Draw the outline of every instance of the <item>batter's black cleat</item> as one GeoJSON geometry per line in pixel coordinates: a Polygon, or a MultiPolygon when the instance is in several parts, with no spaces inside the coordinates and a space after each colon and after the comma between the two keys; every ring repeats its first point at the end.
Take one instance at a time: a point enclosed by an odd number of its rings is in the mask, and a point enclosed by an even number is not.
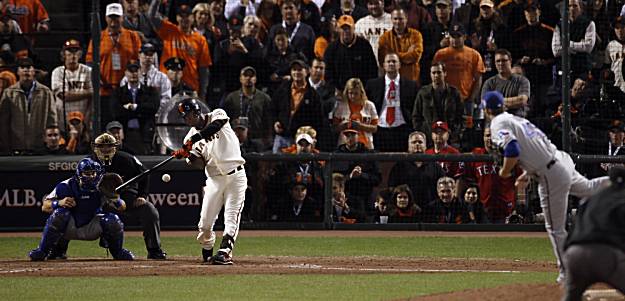
{"type": "Polygon", "coordinates": [[[160,260],[167,260],[166,255],[168,255],[159,248],[157,249],[153,249],[148,251],[147,259],[160,260]]]}
{"type": "Polygon", "coordinates": [[[209,262],[209,260],[211,260],[213,254],[213,250],[212,248],[208,250],[202,248],[202,256],[203,262],[209,262]]]}
{"type": "Polygon", "coordinates": [[[225,252],[219,251],[216,255],[211,258],[211,263],[214,265],[232,265],[233,263],[231,256],[227,253],[225,252]]]}

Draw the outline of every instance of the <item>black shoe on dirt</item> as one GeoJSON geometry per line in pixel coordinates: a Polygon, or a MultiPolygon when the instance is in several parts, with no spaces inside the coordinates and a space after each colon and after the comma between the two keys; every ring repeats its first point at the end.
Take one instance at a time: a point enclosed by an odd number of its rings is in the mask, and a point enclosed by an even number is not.
{"type": "Polygon", "coordinates": [[[147,259],[158,260],[164,260],[168,259],[166,257],[167,254],[164,252],[159,248],[160,249],[156,249],[148,251],[147,259]]]}
{"type": "Polygon", "coordinates": [[[211,263],[214,265],[232,265],[233,263],[231,256],[228,253],[219,251],[216,255],[211,258],[211,263]]]}

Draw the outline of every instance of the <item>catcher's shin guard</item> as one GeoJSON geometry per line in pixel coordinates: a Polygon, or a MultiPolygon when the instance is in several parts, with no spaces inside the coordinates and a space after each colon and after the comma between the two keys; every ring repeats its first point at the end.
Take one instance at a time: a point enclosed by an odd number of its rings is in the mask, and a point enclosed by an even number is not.
{"type": "Polygon", "coordinates": [[[64,208],[57,208],[53,212],[47,220],[40,243],[38,248],[30,252],[29,255],[32,261],[38,261],[45,260],[49,253],[56,245],[59,240],[63,235],[67,227],[67,225],[71,217],[71,214],[69,210],[64,208]]]}
{"type": "Polygon", "coordinates": [[[67,255],[66,255],[68,248],[69,240],[65,239],[66,238],[61,237],[58,241],[56,245],[50,252],[47,258],[49,260],[63,260],[67,259],[67,255]]]}
{"type": "Polygon", "coordinates": [[[119,217],[115,214],[111,213],[105,213],[101,218],[100,223],[103,230],[102,237],[106,244],[114,259],[121,260],[130,260],[134,259],[134,255],[129,251],[123,248],[123,224],[119,217]]]}

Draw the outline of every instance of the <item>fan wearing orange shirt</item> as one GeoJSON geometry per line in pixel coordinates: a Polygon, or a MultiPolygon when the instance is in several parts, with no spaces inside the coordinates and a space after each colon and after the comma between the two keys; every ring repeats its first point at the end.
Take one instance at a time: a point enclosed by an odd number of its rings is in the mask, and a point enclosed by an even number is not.
{"type": "Polygon", "coordinates": [[[167,70],[162,62],[172,57],[182,58],[186,63],[183,73],[182,80],[190,86],[193,90],[197,92],[200,98],[204,100],[207,89],[209,76],[208,68],[212,63],[206,39],[199,33],[193,31],[193,22],[194,18],[191,7],[185,4],[178,6],[176,10],[176,19],[178,26],[166,20],[162,20],[157,14],[162,0],[152,0],[148,15],[159,36],[163,41],[163,50],[161,60],[160,68],[162,72],[166,72],[167,70]]]}
{"type": "Polygon", "coordinates": [[[49,29],[49,22],[50,20],[47,11],[40,0],[9,0],[3,10],[4,11],[8,10],[19,25],[23,33],[31,33],[36,31],[41,32],[47,32],[49,29]]]}
{"type": "MultiPolygon", "coordinates": [[[[106,18],[107,28],[101,31],[100,40],[100,62],[101,84],[100,93],[101,97],[100,108],[101,127],[113,120],[110,97],[115,89],[119,87],[120,82],[124,76],[126,67],[132,60],[137,61],[141,44],[141,40],[139,36],[136,32],[124,29],[122,26],[123,16],[123,10],[121,4],[117,3],[113,3],[106,6],[106,18]]],[[[90,41],[85,61],[90,65],[93,61],[93,41],[90,41]]]]}

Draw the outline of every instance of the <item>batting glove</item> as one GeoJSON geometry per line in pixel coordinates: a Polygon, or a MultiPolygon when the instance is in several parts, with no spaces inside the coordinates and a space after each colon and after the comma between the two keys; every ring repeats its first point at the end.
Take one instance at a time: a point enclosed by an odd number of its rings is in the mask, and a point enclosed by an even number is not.
{"type": "Polygon", "coordinates": [[[187,158],[191,155],[190,154],[185,148],[182,148],[177,150],[172,153],[172,156],[178,159],[187,158]]]}
{"type": "Polygon", "coordinates": [[[193,148],[193,144],[192,140],[188,140],[188,142],[187,140],[183,146],[183,149],[188,152],[190,152],[193,148]]]}

